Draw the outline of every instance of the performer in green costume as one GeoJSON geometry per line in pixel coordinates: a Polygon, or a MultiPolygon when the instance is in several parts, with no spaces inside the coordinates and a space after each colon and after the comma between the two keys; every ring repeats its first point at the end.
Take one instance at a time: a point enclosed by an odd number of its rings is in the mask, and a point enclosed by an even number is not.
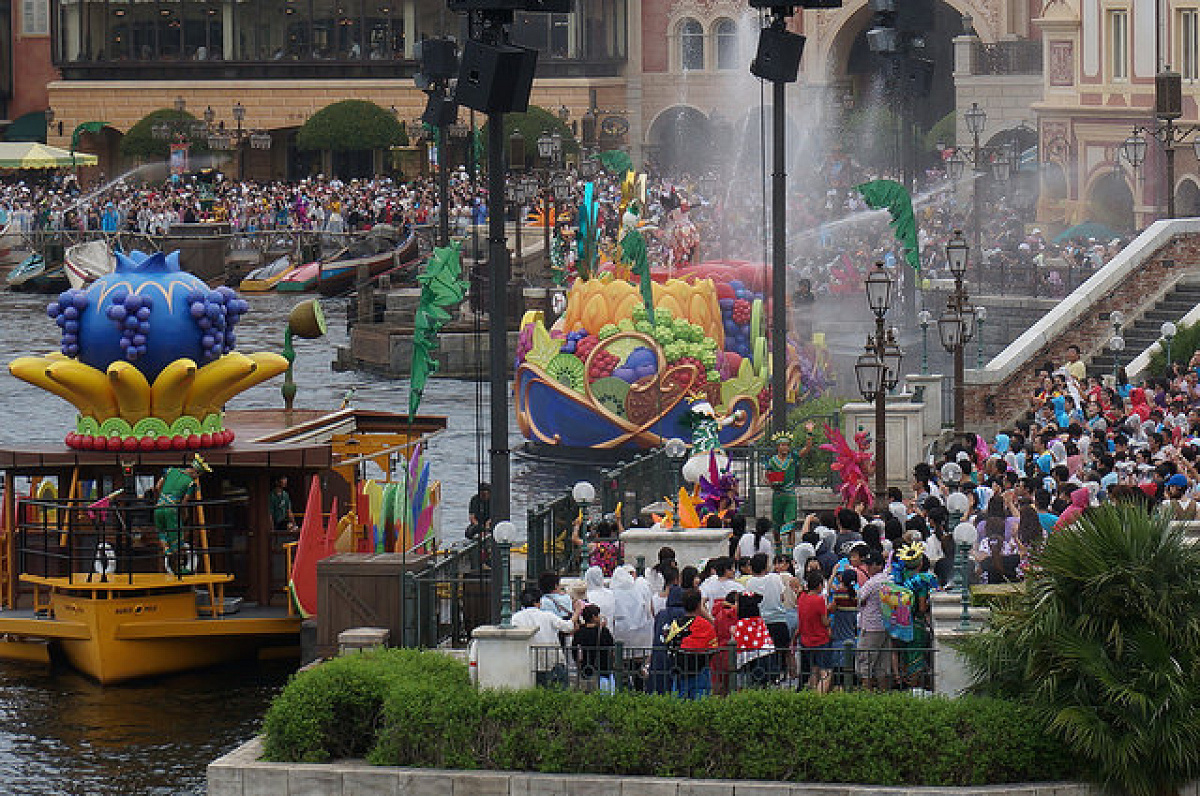
{"type": "Polygon", "coordinates": [[[797,516],[797,502],[795,490],[801,458],[808,454],[813,447],[814,439],[811,435],[811,421],[807,426],[810,434],[801,450],[797,452],[792,450],[792,438],[785,431],[775,435],[776,453],[767,460],[766,469],[767,480],[772,489],[771,519],[774,527],[785,533],[793,526],[797,516]]]}
{"type": "MultiPolygon", "coordinates": [[[[182,539],[180,516],[181,506],[188,499],[196,495],[200,473],[210,473],[211,469],[198,453],[186,468],[169,468],[159,480],[155,486],[158,497],[154,514],[155,527],[166,552],[168,560],[179,552],[182,539]]],[[[189,574],[184,566],[184,574],[189,574]]]]}

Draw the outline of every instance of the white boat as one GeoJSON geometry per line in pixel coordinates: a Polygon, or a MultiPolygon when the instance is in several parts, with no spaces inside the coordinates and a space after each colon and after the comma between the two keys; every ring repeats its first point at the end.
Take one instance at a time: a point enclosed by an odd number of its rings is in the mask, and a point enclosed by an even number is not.
{"type": "Polygon", "coordinates": [[[65,271],[72,288],[81,289],[115,269],[115,258],[105,240],[95,240],[73,245],[66,250],[64,258],[65,271]]]}

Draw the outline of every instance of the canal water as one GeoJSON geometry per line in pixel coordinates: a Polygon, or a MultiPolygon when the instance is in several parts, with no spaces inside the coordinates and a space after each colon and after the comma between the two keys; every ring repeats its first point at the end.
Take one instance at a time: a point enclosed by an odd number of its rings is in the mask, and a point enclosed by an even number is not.
{"type": "MultiPolygon", "coordinates": [[[[290,672],[280,665],[246,665],[105,689],[73,672],[0,662],[0,794],[130,796],[204,793],[204,765],[255,734],[263,712],[290,672]]],[[[48,297],[0,293],[0,443],[61,442],[75,415],[70,405],[10,376],[5,365],[17,356],[58,350],[58,329],[44,312],[48,297]]],[[[487,387],[470,382],[435,379],[426,387],[421,413],[447,416],[448,428],[431,442],[434,476],[443,482],[443,538],[460,539],[467,522],[467,504],[479,480],[478,451],[487,458],[487,387]]],[[[351,389],[353,406],[402,412],[407,411],[408,383],[329,369],[335,346],[347,342],[345,300],[324,301],[330,333],[322,340],[296,340],[297,407],[336,408],[351,389]]],[[[513,464],[512,512],[519,526],[528,506],[560,494],[587,471],[516,458],[513,464]]],[[[287,315],[297,298],[271,294],[249,298],[252,308],[238,327],[239,349],[280,351],[287,315]]],[[[233,399],[231,408],[282,406],[278,378],[233,399]]],[[[522,440],[513,422],[511,446],[515,449],[522,440]]]]}

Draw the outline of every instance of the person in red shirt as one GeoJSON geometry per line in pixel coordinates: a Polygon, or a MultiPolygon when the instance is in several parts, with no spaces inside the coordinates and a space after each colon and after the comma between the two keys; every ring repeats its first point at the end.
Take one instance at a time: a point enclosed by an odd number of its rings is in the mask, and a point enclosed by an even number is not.
{"type": "Polygon", "coordinates": [[[823,573],[818,569],[805,574],[805,590],[797,599],[798,625],[797,634],[799,644],[809,661],[810,674],[807,685],[819,693],[828,693],[832,678],[832,663],[829,606],[822,592],[825,584],[823,573]]]}
{"type": "Polygon", "coordinates": [[[697,588],[683,591],[682,604],[687,616],[675,622],[688,623],[687,633],[680,643],[681,661],[676,679],[675,695],[688,699],[694,699],[711,694],[711,682],[709,662],[717,647],[716,631],[711,619],[703,609],[703,597],[697,588]]]}
{"type": "Polygon", "coordinates": [[[737,621],[737,596],[741,592],[737,589],[731,589],[724,599],[714,601],[712,612],[717,641],[718,650],[710,663],[713,693],[722,696],[728,694],[728,675],[731,668],[731,660],[735,648],[732,638],[733,629],[737,621]]]}

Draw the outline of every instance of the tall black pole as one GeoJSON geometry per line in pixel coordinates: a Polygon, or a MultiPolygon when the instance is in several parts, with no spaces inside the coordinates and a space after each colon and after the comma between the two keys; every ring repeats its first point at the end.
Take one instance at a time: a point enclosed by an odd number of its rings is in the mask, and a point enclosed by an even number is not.
{"type": "Polygon", "coordinates": [[[448,160],[445,148],[446,138],[446,125],[437,125],[438,166],[439,170],[438,187],[438,198],[440,207],[439,230],[439,245],[444,247],[449,246],[450,241],[449,228],[449,213],[448,160]]]}
{"type": "Polygon", "coordinates": [[[1171,120],[1167,118],[1165,126],[1165,149],[1166,172],[1167,215],[1168,219],[1176,219],[1176,209],[1174,189],[1175,175],[1175,129],[1171,120]]]}
{"type": "Polygon", "coordinates": [[[509,423],[508,412],[507,291],[510,269],[506,238],[505,174],[504,165],[504,113],[488,113],[488,126],[489,280],[490,289],[489,354],[491,365],[489,370],[491,423],[490,434],[491,519],[493,524],[510,519],[510,498],[509,423]]]}
{"type": "MultiPolygon", "coordinates": [[[[953,351],[954,383],[953,403],[954,425],[955,434],[961,439],[961,435],[965,432],[965,389],[964,380],[965,372],[964,355],[966,326],[961,322],[967,303],[967,296],[963,276],[956,276],[955,283],[954,301],[956,306],[956,313],[960,319],[960,328],[956,344],[953,351]]],[[[979,269],[982,273],[982,263],[979,269]]]]}
{"type": "MultiPolygon", "coordinates": [[[[787,318],[786,295],[787,272],[786,255],[786,182],[785,157],[785,81],[773,81],[773,160],[772,187],[772,233],[773,245],[772,268],[772,360],[772,430],[776,433],[787,429],[787,318]]],[[[783,17],[777,17],[777,24],[783,25],[783,17]]]]}
{"type": "MultiPolygon", "coordinates": [[[[881,506],[886,502],[887,482],[886,419],[887,374],[881,366],[876,384],[875,405],[875,484],[876,506],[881,506]]],[[[883,364],[886,346],[883,314],[876,313],[875,353],[876,361],[883,364]]]]}
{"type": "Polygon", "coordinates": [[[982,151],[980,145],[980,133],[976,131],[973,135],[972,180],[972,221],[973,245],[979,264],[979,274],[978,291],[982,295],[984,272],[983,266],[984,260],[981,239],[981,196],[980,191],[982,151]]]}

